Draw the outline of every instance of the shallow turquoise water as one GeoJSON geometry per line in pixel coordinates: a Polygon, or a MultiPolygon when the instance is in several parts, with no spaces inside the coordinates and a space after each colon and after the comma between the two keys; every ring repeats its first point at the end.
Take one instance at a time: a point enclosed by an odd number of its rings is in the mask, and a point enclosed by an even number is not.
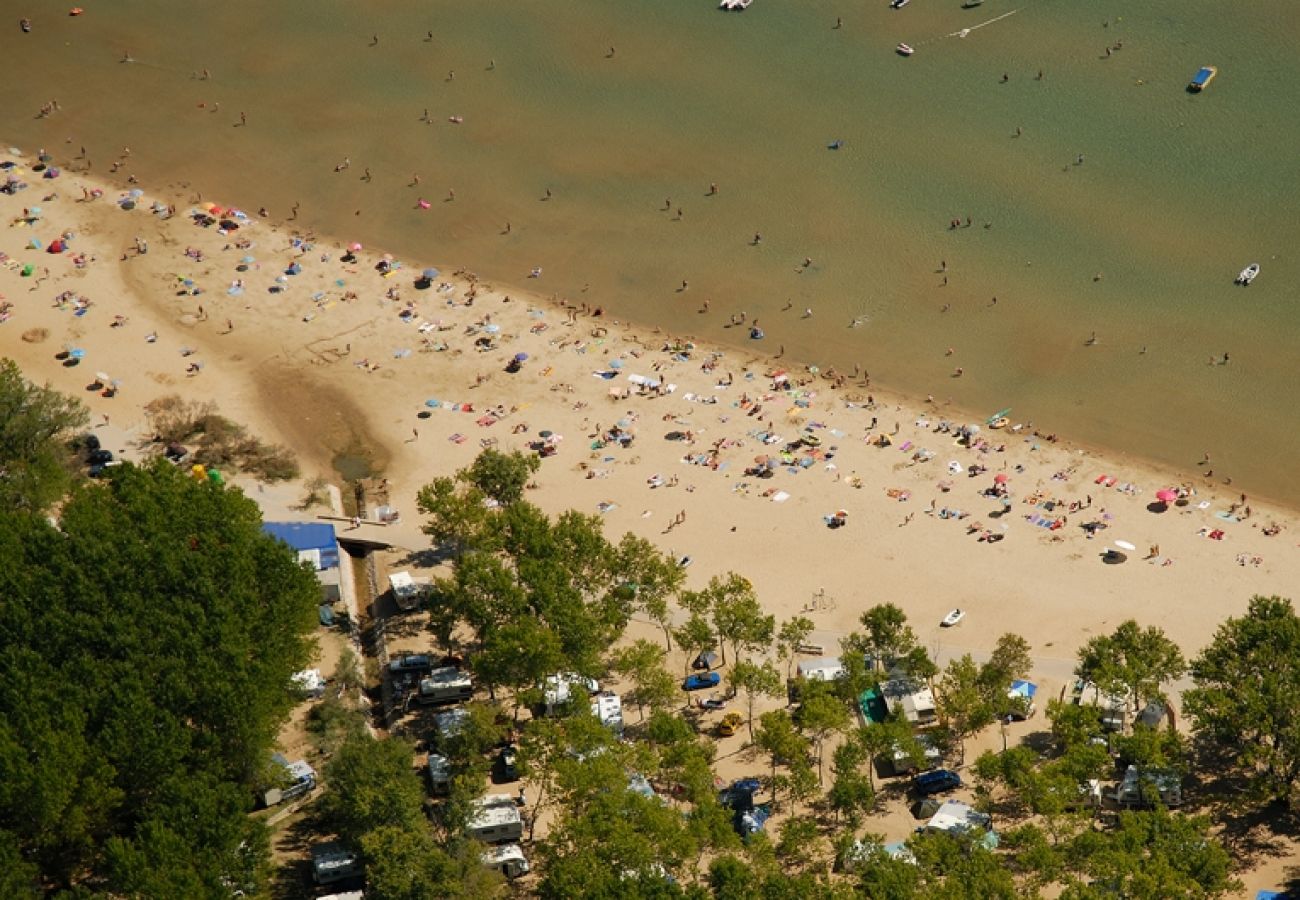
{"type": "Polygon", "coordinates": [[[992,0],[971,11],[954,0],[920,0],[894,12],[881,0],[759,0],[743,15],[717,12],[711,0],[494,0],[193,4],[124,0],[76,19],[39,15],[33,35],[0,29],[0,48],[15,74],[0,90],[8,110],[6,136],[24,146],[87,146],[99,172],[124,144],[143,180],[191,181],[211,197],[284,215],[298,201],[306,224],[422,259],[464,265],[494,279],[521,282],[534,264],[545,272],[531,287],[603,305],[621,315],[847,369],[858,362],[880,383],[989,411],[1009,405],[1041,426],[1083,440],[1185,466],[1210,449],[1218,471],[1259,492],[1300,503],[1294,401],[1300,377],[1296,199],[1300,199],[1299,3],[1150,0],[1144,3],[992,0]],[[722,326],[742,308],[768,332],[761,346],[722,326]],[[1222,74],[1200,97],[1183,90],[1201,64],[1217,64],[1222,74]],[[1252,260],[1264,271],[1251,289],[1233,288],[1232,276],[1252,260]],[[25,117],[53,96],[64,111],[46,120],[25,117]],[[892,53],[900,39],[918,47],[910,60],[892,53]],[[1205,364],[1230,351],[1230,366],[1205,364]],[[954,216],[975,224],[949,231],[954,216]]]}

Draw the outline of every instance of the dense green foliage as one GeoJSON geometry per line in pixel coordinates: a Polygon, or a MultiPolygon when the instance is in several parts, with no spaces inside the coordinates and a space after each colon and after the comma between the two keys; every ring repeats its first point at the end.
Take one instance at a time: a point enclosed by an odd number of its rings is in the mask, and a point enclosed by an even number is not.
{"type": "Polygon", "coordinates": [[[74,430],[85,425],[88,414],[80,403],[51,389],[26,382],[13,360],[0,360],[0,508],[40,511],[63,495],[70,482],[71,455],[63,442],[74,430]]]}
{"type": "Polygon", "coordinates": [[[262,533],[258,506],[234,490],[194,480],[164,462],[148,468],[118,467],[109,481],[77,488],[62,508],[59,524],[9,508],[0,512],[0,845],[17,846],[51,886],[97,883],[105,889],[143,896],[212,896],[225,884],[258,885],[267,847],[258,824],[247,816],[258,787],[267,784],[269,755],[278,727],[294,703],[289,677],[309,661],[319,587],[287,548],[262,533]]]}
{"type": "Polygon", "coordinates": [[[1237,771],[1246,778],[1249,796],[1256,801],[1293,801],[1300,778],[1300,637],[1300,621],[1289,599],[1257,596],[1252,599],[1246,616],[1230,618],[1218,630],[1212,642],[1191,665],[1196,686],[1183,697],[1197,737],[1234,762],[1237,771]]]}

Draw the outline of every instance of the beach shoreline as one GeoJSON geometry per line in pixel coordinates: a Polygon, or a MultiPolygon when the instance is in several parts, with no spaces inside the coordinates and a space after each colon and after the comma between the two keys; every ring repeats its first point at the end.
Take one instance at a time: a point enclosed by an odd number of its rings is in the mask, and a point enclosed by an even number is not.
{"type": "Polygon", "coordinates": [[[152,213],[148,194],[129,212],[116,203],[127,191],[71,172],[48,182],[27,171],[28,191],[0,199],[7,220],[40,202],[42,217],[6,232],[1,248],[33,274],[0,268],[0,289],[14,305],[0,335],[28,377],[77,395],[90,371],[101,370],[123,382],[111,400],[85,391],[95,428],[115,450],[148,440],[144,405],[168,393],[210,401],[264,439],[287,444],[303,458],[305,475],[331,472],[341,455],[367,456],[403,521],[382,530],[384,539],[413,552],[425,547],[413,495],[427,482],[469,464],[482,447],[545,453],[532,500],[552,515],[570,508],[602,516],[612,531],[637,533],[691,563],[689,585],[729,570],[743,571],[778,618],[810,614],[829,653],[871,602],[900,601],[935,654],[987,651],[1003,630],[1022,632],[1059,680],[1068,677],[1072,654],[1088,635],[1132,616],[1162,626],[1191,653],[1254,593],[1282,593],[1300,577],[1296,512],[1249,497],[1250,519],[1234,520],[1235,490],[1196,482],[1188,504],[1150,512],[1155,492],[1186,479],[1119,456],[1000,428],[959,440],[972,418],[861,385],[835,390],[827,379],[789,364],[581,313],[542,296],[437,273],[421,291],[414,283],[423,267],[391,262],[387,277],[376,271],[383,251],[366,247],[347,262],[346,243],[293,234],[252,217],[229,235],[195,225],[187,207],[152,213]],[[68,252],[20,251],[31,236],[45,242],[73,231],[68,252]],[[59,347],[75,344],[86,353],[84,365],[71,369],[50,358],[59,347]],[[936,623],[954,606],[970,611],[959,632],[940,631],[936,623]],[[1115,538],[1139,548],[1113,565],[1115,538]],[[91,301],[84,310],[61,296],[70,292],[91,301]],[[36,328],[48,333],[39,343],[18,339],[36,328]],[[544,430],[566,437],[565,444],[538,436],[544,430]],[[77,203],[83,189],[103,196],[77,203]]]}

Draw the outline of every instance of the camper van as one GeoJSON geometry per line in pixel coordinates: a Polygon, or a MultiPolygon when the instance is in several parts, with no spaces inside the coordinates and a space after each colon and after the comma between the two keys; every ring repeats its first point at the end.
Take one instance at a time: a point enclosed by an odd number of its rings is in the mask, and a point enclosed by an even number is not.
{"type": "Polygon", "coordinates": [[[604,691],[592,696],[590,707],[593,714],[618,737],[623,737],[624,726],[621,701],[617,694],[609,691],[604,691]]]}
{"type": "Polygon", "coordinates": [[[360,857],[337,842],[328,842],[313,846],[311,851],[314,883],[321,886],[334,884],[363,874],[363,866],[360,857]]]}
{"type": "Polygon", "coordinates": [[[510,843],[490,848],[481,855],[481,859],[485,867],[496,871],[508,879],[514,879],[526,874],[530,871],[530,865],[518,844],[510,843]]]}
{"type": "Polygon", "coordinates": [[[520,841],[523,835],[523,823],[515,798],[509,795],[489,795],[476,801],[466,827],[467,835],[488,844],[501,844],[520,841]]]}
{"type": "Polygon", "coordinates": [[[1129,765],[1123,779],[1117,787],[1114,796],[1115,802],[1122,807],[1145,807],[1154,805],[1154,801],[1158,798],[1160,803],[1168,807],[1176,807],[1181,805],[1183,801],[1181,779],[1177,773],[1166,770],[1140,770],[1136,765],[1129,765]]]}
{"type": "Polygon", "coordinates": [[[560,673],[547,677],[541,686],[543,691],[543,701],[538,710],[542,715],[553,715],[571,701],[600,692],[600,686],[597,681],[577,673],[560,673]]]}
{"type": "Polygon", "coordinates": [[[430,753],[427,762],[427,769],[431,793],[435,795],[445,795],[450,792],[452,777],[450,763],[446,757],[437,753],[430,753]]]}
{"type": "Polygon", "coordinates": [[[473,694],[472,681],[468,673],[454,667],[441,667],[433,670],[426,676],[420,680],[417,697],[420,704],[429,705],[458,702],[470,699],[473,694]]]}
{"type": "Polygon", "coordinates": [[[282,767],[289,784],[285,787],[274,787],[264,792],[262,799],[264,806],[269,807],[296,799],[309,793],[316,787],[316,772],[307,762],[302,760],[290,762],[283,756],[277,753],[271,759],[282,767]]]}
{"type": "Polygon", "coordinates": [[[810,681],[833,681],[845,676],[845,670],[840,659],[836,657],[824,657],[820,658],[801,661],[797,667],[798,676],[810,681]]]}

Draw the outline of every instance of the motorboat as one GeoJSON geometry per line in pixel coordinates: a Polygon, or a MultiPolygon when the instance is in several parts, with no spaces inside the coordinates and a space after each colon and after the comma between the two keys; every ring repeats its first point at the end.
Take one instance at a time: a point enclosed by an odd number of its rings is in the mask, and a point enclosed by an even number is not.
{"type": "Polygon", "coordinates": [[[1250,285],[1260,272],[1260,265],[1256,263],[1252,263],[1242,270],[1236,278],[1234,283],[1240,285],[1245,286],[1250,285]]]}
{"type": "Polygon", "coordinates": [[[1217,76],[1217,67],[1213,66],[1205,66],[1200,68],[1188,85],[1187,90],[1192,93],[1198,93],[1208,86],[1213,79],[1217,76]]]}
{"type": "Polygon", "coordinates": [[[742,11],[748,8],[752,4],[753,0],[721,0],[718,8],[730,11],[742,11]]]}
{"type": "Polygon", "coordinates": [[[896,52],[900,55],[906,57],[910,57],[915,52],[913,47],[905,43],[899,43],[896,48],[896,52]]]}
{"type": "Polygon", "coordinates": [[[832,150],[836,150],[840,149],[843,145],[843,140],[836,139],[828,144],[828,149],[832,150]]]}
{"type": "Polygon", "coordinates": [[[962,608],[956,608],[947,614],[941,622],[941,627],[951,627],[957,625],[964,617],[966,613],[962,608]]]}
{"type": "Polygon", "coordinates": [[[965,0],[962,5],[962,8],[973,8],[983,4],[984,0],[965,0]]]}
{"type": "Polygon", "coordinates": [[[900,9],[908,4],[911,0],[891,0],[890,5],[891,9],[900,9]]]}

